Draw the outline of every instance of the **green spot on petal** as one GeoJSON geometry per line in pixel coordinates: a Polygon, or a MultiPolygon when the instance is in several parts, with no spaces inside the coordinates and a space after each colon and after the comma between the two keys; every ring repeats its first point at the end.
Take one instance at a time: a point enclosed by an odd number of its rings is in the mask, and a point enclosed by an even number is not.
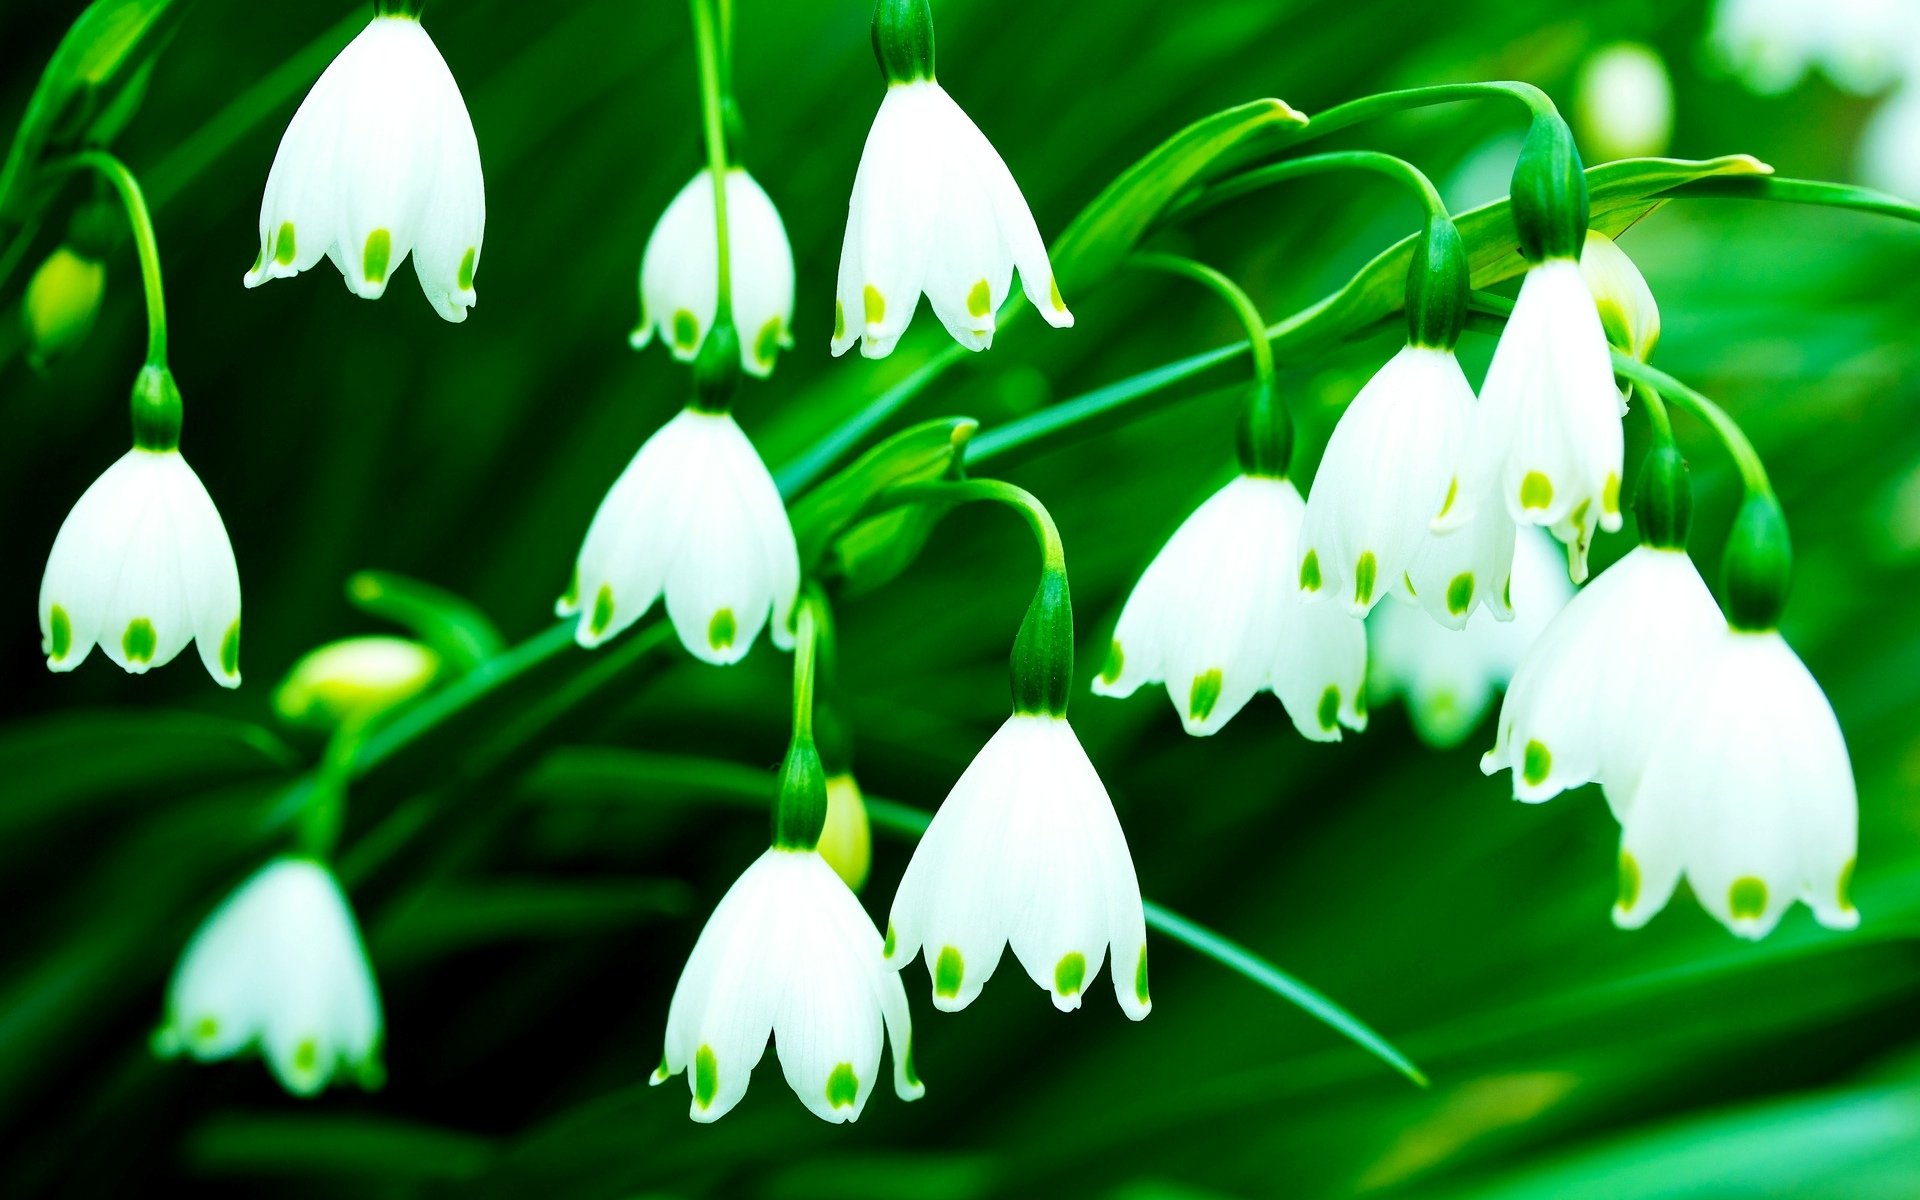
{"type": "Polygon", "coordinates": [[[1845,911],[1851,911],[1854,907],[1850,897],[1851,881],[1854,871],[1856,860],[1850,858],[1843,867],[1839,874],[1836,889],[1836,900],[1839,908],[1845,911]]]}
{"type": "Polygon", "coordinates": [[[1355,602],[1361,605],[1371,604],[1377,573],[1377,560],[1371,550],[1360,554],[1355,567],[1355,602]]]}
{"type": "Polygon", "coordinates": [[[71,649],[72,643],[72,632],[70,619],[64,608],[56,604],[51,607],[49,621],[49,651],[51,658],[57,661],[64,659],[71,649]]]}
{"type": "Polygon", "coordinates": [[[297,249],[295,227],[292,222],[284,222],[280,227],[274,249],[274,260],[282,266],[293,264],[297,256],[297,249]]]}
{"type": "Polygon", "coordinates": [[[838,1109],[852,1108],[855,1104],[858,1096],[858,1082],[851,1063],[843,1062],[835,1066],[828,1079],[826,1086],[826,1096],[831,1107],[838,1109]]]}
{"type": "Polygon", "coordinates": [[[1552,483],[1544,473],[1537,471],[1531,471],[1524,477],[1520,486],[1519,495],[1520,504],[1523,509],[1545,509],[1551,504],[1554,491],[1552,483]]]}
{"type": "Polygon", "coordinates": [[[846,323],[844,305],[836,299],[833,333],[833,338],[837,340],[845,337],[846,323]]]}
{"type": "Polygon", "coordinates": [[[1080,952],[1069,952],[1060,959],[1056,967],[1055,976],[1055,991],[1062,996],[1070,996],[1078,994],[1085,979],[1086,961],[1080,952]]]}
{"type": "Polygon", "coordinates": [[[1456,616],[1464,615],[1472,605],[1475,593],[1475,579],[1471,572],[1458,575],[1450,581],[1446,595],[1447,609],[1456,616]]]}
{"type": "Polygon", "coordinates": [[[776,317],[768,320],[756,336],[754,343],[754,354],[759,363],[769,368],[774,364],[780,344],[782,327],[780,319],[776,317]]]}
{"type": "Polygon", "coordinates": [[[1758,919],[1766,911],[1768,894],[1767,885],[1757,877],[1743,876],[1734,881],[1729,890],[1729,904],[1731,915],[1736,919],[1758,919]]]}
{"type": "Polygon", "coordinates": [[[718,1079],[716,1057],[710,1045],[702,1044],[698,1049],[695,1060],[694,1081],[694,1097],[700,1108],[705,1109],[710,1106],[717,1092],[718,1079]]]}
{"type": "Polygon", "coordinates": [[[869,284],[864,287],[863,298],[865,322],[870,326],[881,323],[885,317],[886,305],[884,296],[873,285],[869,284]]]}
{"type": "Polygon", "coordinates": [[[212,1042],[218,1037],[221,1026],[217,1018],[209,1015],[199,1019],[194,1026],[193,1035],[194,1040],[204,1046],[212,1042]]]}
{"type": "Polygon", "coordinates": [[[1609,516],[1617,515],[1620,511],[1620,498],[1621,480],[1617,473],[1609,473],[1603,485],[1602,498],[1602,513],[1609,516]]]}
{"type": "Polygon", "coordinates": [[[1100,677],[1109,684],[1116,683],[1123,673],[1125,658],[1121,642],[1116,640],[1111,643],[1100,677]]]}
{"type": "Polygon", "coordinates": [[[897,947],[897,940],[895,926],[889,921],[883,947],[883,957],[890,958],[894,955],[897,947]]]}
{"type": "Polygon", "coordinates": [[[152,660],[157,644],[156,631],[148,618],[137,618],[130,622],[123,637],[123,651],[128,662],[148,663],[152,660]]]}
{"type": "Polygon", "coordinates": [[[1531,786],[1539,786],[1546,780],[1551,770],[1552,756],[1548,748],[1539,740],[1530,740],[1524,748],[1522,769],[1524,781],[1531,786]]]}
{"type": "Polygon", "coordinates": [[[1223,689],[1223,674],[1219,668],[1209,670],[1193,679],[1190,694],[1189,713],[1194,721],[1205,721],[1218,702],[1223,689]]]}
{"type": "Polygon", "coordinates": [[[571,577],[569,585],[559,603],[570,610],[577,610],[579,602],[580,580],[577,567],[571,577]]]}
{"type": "Polygon", "coordinates": [[[293,1057],[293,1065],[296,1071],[304,1075],[312,1074],[318,1068],[319,1054],[318,1046],[313,1038],[301,1040],[296,1046],[293,1057]]]}
{"type": "Polygon", "coordinates": [[[914,1062],[912,1037],[909,1033],[902,1055],[902,1071],[908,1083],[912,1086],[919,1087],[922,1081],[918,1077],[914,1062]]]}
{"type": "Polygon", "coordinates": [[[707,636],[711,648],[717,651],[729,648],[734,642],[737,630],[734,615],[729,607],[715,611],[710,621],[707,636]]]}
{"type": "Polygon", "coordinates": [[[1639,898],[1641,883],[1641,876],[1637,862],[1632,855],[1623,850],[1619,855],[1618,868],[1618,892],[1617,907],[1623,911],[1631,910],[1639,898]]]}
{"type": "Polygon", "coordinates": [[[240,622],[237,618],[226,632],[222,640],[220,650],[220,660],[224,673],[229,676],[238,675],[238,669],[240,642],[240,622]]]}
{"type": "Polygon", "coordinates": [[[1439,517],[1445,517],[1451,510],[1457,499],[1459,487],[1459,480],[1457,476],[1450,478],[1449,486],[1441,507],[1437,515],[1439,517]]]}
{"type": "Polygon", "coordinates": [[[967,304],[969,313],[976,318],[985,318],[991,311],[991,294],[989,284],[984,278],[973,285],[968,295],[967,304]]]}
{"type": "Polygon", "coordinates": [[[363,274],[369,284],[379,284],[385,280],[391,252],[391,235],[387,229],[381,228],[370,232],[363,250],[363,274]]]}
{"type": "Polygon", "coordinates": [[[1310,549],[1302,562],[1300,574],[1300,586],[1302,590],[1311,592],[1318,591],[1322,583],[1322,576],[1316,550],[1310,549]]]}
{"type": "Polygon", "coordinates": [[[1136,970],[1135,986],[1137,999],[1143,1005],[1150,1003],[1148,979],[1147,946],[1143,943],[1136,970]]]}
{"type": "Polygon", "coordinates": [[[679,308],[673,315],[671,323],[671,334],[675,346],[683,350],[690,351],[697,345],[699,338],[699,331],[697,319],[691,311],[679,308]]]}
{"type": "Polygon", "coordinates": [[[1417,598],[1417,592],[1409,572],[1403,572],[1403,584],[1409,597],[1417,598]]]}
{"type": "Polygon", "coordinates": [[[1503,605],[1508,609],[1512,609],[1511,584],[1511,575],[1504,582],[1502,588],[1503,605]]]}
{"type": "Polygon", "coordinates": [[[589,633],[596,637],[602,635],[609,627],[614,615],[614,597],[609,584],[602,584],[597,593],[589,625],[589,633]]]}
{"type": "Polygon", "coordinates": [[[934,984],[936,995],[945,998],[957,997],[961,987],[964,971],[963,959],[959,951],[953,946],[946,946],[939,953],[936,963],[934,984]]]}
{"type": "Polygon", "coordinates": [[[1340,700],[1340,692],[1338,686],[1329,686],[1323,693],[1317,708],[1317,718],[1322,729],[1330,732],[1335,729],[1338,715],[1340,700]]]}
{"type": "Polygon", "coordinates": [[[1569,514],[1568,521],[1576,532],[1576,536],[1585,536],[1581,532],[1585,526],[1587,516],[1591,506],[1591,501],[1583,499],[1569,514]]]}
{"type": "Polygon", "coordinates": [[[465,252],[458,269],[457,282],[458,288],[462,291],[469,291],[473,290],[477,255],[477,247],[469,247],[465,252]]]}
{"type": "Polygon", "coordinates": [[[1056,278],[1049,278],[1049,284],[1050,298],[1053,309],[1057,312],[1067,312],[1056,278]]]}

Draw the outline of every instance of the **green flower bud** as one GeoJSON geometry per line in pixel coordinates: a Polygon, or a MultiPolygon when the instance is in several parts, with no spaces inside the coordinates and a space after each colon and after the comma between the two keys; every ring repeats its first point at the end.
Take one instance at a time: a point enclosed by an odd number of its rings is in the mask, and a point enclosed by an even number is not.
{"type": "Polygon", "coordinates": [[[935,79],[934,28],[928,0],[877,0],[872,23],[872,40],[875,57],[888,84],[928,81],[935,79]]]}
{"type": "Polygon", "coordinates": [[[178,449],[182,416],[182,405],[180,393],[170,371],[166,367],[149,364],[141,369],[133,388],[131,404],[135,446],[152,451],[165,451],[178,449]]]}
{"type": "Polygon", "coordinates": [[[421,643],[392,636],[368,636],[339,640],[319,647],[299,659],[273,694],[273,705],[280,718],[292,724],[329,730],[350,723],[360,723],[422,692],[438,677],[441,666],[439,655],[421,643]]]}
{"type": "Polygon", "coordinates": [[[1273,394],[1273,381],[1262,379],[1254,382],[1236,425],[1236,451],[1239,464],[1245,473],[1268,478],[1286,478],[1289,472],[1294,433],[1289,415],[1273,394]]]}
{"type": "Polygon", "coordinates": [[[701,346],[694,363],[695,406],[703,411],[714,413],[728,412],[741,382],[740,345],[738,334],[730,318],[722,317],[708,333],[701,346]]]}
{"type": "Polygon", "coordinates": [[[779,794],[773,822],[773,845],[783,849],[807,850],[817,848],[825,825],[828,806],[826,775],[814,739],[797,729],[781,768],[779,794]]]}
{"type": "Polygon", "coordinates": [[[1777,500],[1770,494],[1749,492],[1730,531],[1723,561],[1723,605],[1730,625],[1739,630],[1762,632],[1776,629],[1786,603],[1792,572],[1792,554],[1787,524],[1777,500]]]}
{"type": "Polygon", "coordinates": [[[825,821],[817,847],[818,851],[852,891],[858,892],[867,880],[871,864],[871,835],[870,822],[861,790],[852,774],[839,773],[828,776],[826,783],[827,805],[825,821]]]}
{"type": "Polygon", "coordinates": [[[1669,442],[1655,445],[1646,456],[1641,469],[1634,505],[1641,544],[1655,548],[1684,550],[1690,531],[1692,497],[1687,466],[1677,446],[1669,442]]]}
{"type": "Polygon", "coordinates": [[[1011,657],[1011,684],[1015,714],[1066,716],[1074,659],[1072,610],[1068,581],[1063,563],[1049,562],[1043,570],[1040,582],[1020,627],[1011,657]]]}
{"type": "Polygon", "coordinates": [[[1551,111],[1535,116],[1512,176],[1512,211],[1523,255],[1532,264],[1551,258],[1580,259],[1589,220],[1589,198],[1581,159],[1567,123],[1551,111]]]}
{"type": "Polygon", "coordinates": [[[1414,345],[1446,350],[1456,346],[1467,316],[1471,271],[1461,235],[1452,220],[1441,214],[1432,214],[1410,262],[1406,296],[1406,312],[1410,342],[1414,345]]]}
{"type": "Polygon", "coordinates": [[[105,264],[62,244],[41,264],[30,280],[23,297],[21,311],[29,360],[36,369],[44,368],[75,350],[89,334],[100,308],[105,288],[105,264]]]}

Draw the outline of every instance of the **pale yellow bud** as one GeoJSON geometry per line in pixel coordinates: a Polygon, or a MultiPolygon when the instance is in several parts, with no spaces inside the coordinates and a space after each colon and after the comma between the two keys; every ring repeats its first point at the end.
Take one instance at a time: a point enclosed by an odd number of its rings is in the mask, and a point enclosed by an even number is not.
{"type": "Polygon", "coordinates": [[[871,863],[871,833],[868,815],[862,794],[854,777],[845,773],[829,776],[826,785],[828,801],[825,822],[818,845],[818,852],[853,891],[859,891],[867,880],[871,863]]]}
{"type": "Polygon", "coordinates": [[[1589,231],[1580,264],[1583,277],[1595,300],[1609,344],[1643,363],[1649,360],[1660,337],[1660,318],[1657,304],[1643,276],[1628,256],[1609,238],[1597,232],[1589,231]]]}
{"type": "Polygon", "coordinates": [[[1582,66],[1576,88],[1575,116],[1582,146],[1593,162],[1662,155],[1671,143],[1674,101],[1672,85],[1665,62],[1655,50],[1639,43],[1616,43],[1595,51],[1582,66]]]}
{"type": "Polygon", "coordinates": [[[339,640],[315,649],[299,660],[276,690],[273,704],[282,718],[292,723],[327,728],[363,721],[422,692],[440,672],[440,656],[422,644],[398,637],[370,636],[339,640]]]}
{"type": "Polygon", "coordinates": [[[105,265],[62,244],[39,266],[24,293],[21,310],[29,360],[39,368],[67,355],[84,341],[96,318],[105,291],[105,265]]]}

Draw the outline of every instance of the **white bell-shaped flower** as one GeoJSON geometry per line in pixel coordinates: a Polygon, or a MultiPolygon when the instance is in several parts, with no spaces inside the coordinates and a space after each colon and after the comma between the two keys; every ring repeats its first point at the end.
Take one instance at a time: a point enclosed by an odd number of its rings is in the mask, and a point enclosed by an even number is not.
{"type": "Polygon", "coordinates": [[[463,321],[476,299],[474,287],[485,223],[484,185],[477,143],[465,103],[446,63],[416,17],[395,12],[378,14],[324,71],[289,124],[270,171],[259,219],[259,255],[244,280],[248,287],[300,273],[329,256],[353,293],[370,300],[382,296],[394,271],[412,253],[418,279],[433,308],[449,321],[463,321]]]}
{"type": "Polygon", "coordinates": [[[200,1061],[222,1060],[257,1049],[286,1091],[302,1097],[316,1094],[337,1076],[347,1076],[372,1089],[385,1078],[380,1059],[383,1023],[380,999],[355,919],[330,869],[312,859],[288,856],[273,860],[235,890],[203,923],[187,945],[169,986],[165,1020],[154,1036],[154,1050],[166,1058],[184,1053],[200,1061]]]}
{"type": "Polygon", "coordinates": [[[1806,902],[1821,925],[1851,930],[1860,918],[1847,893],[1856,853],[1857,799],[1847,748],[1833,710],[1818,684],[1777,631],[1747,632],[1720,626],[1696,660],[1695,677],[1665,713],[1665,725],[1623,813],[1620,889],[1613,916],[1621,927],[1639,927],[1664,906],[1683,871],[1702,905],[1735,934],[1753,940],[1767,935],[1796,898],[1806,902]]]}
{"type": "Polygon", "coordinates": [[[58,532],[43,576],[39,604],[42,643],[50,669],[68,672],[85,660],[96,643],[114,663],[135,675],[171,661],[191,642],[197,642],[203,664],[218,683],[229,688],[239,686],[240,586],[234,554],[219,513],[202,482],[177,451],[135,448],[116,461],[82,494],[58,532]]]}
{"type": "Polygon", "coordinates": [[[1614,383],[1609,347],[1592,294],[1573,258],[1551,258],[1530,267],[1482,387],[1475,447],[1482,473],[1490,478],[1515,522],[1547,526],[1568,548],[1570,574],[1575,582],[1585,581],[1587,551],[1596,527],[1615,532],[1622,526],[1620,499],[1623,446],[1621,398],[1614,383]]]}
{"type": "Polygon", "coordinates": [[[901,1100],[919,1099],[925,1089],[913,1071],[911,1019],[900,976],[883,965],[881,937],[853,894],[816,851],[773,848],[757,859],[723,896],[696,942],[671,999],[662,1062],[649,1079],[655,1085],[689,1070],[690,1116],[701,1123],[717,1120],[740,1102],[772,1036],[786,1080],[809,1110],[831,1123],[858,1119],[878,1077],[883,1038],[891,1043],[894,1089],[901,1100]]]}
{"type": "Polygon", "coordinates": [[[1649,361],[1661,335],[1661,322],[1657,302],[1637,265],[1610,237],[1590,229],[1579,265],[1610,345],[1642,362],[1649,361]]]}
{"type": "Polygon", "coordinates": [[[593,518],[579,556],[572,586],[555,606],[558,616],[579,616],[575,637],[582,647],[595,648],[635,623],[664,594],[668,614],[688,652],[707,662],[730,665],[744,657],[771,616],[770,637],[779,649],[793,648],[791,618],[799,581],[797,546],[784,505],[764,462],[730,414],[687,408],[650,437],[614,484],[593,518]]]}
{"type": "MultiPolygon", "coordinates": [[[[658,333],[678,361],[692,362],[712,325],[717,305],[718,253],[711,170],[702,169],[674,198],[653,230],[643,255],[640,278],[642,316],[629,341],[635,349],[644,349],[658,333]]],[[[744,168],[734,167],[728,171],[727,198],[732,312],[741,334],[741,366],[746,372],[762,379],[771,375],[780,350],[792,346],[790,327],[795,300],[795,268],[786,229],[769,196],[744,168]]]]}
{"type": "Polygon", "coordinates": [[[1073,1011],[1110,951],[1113,988],[1125,1015],[1138,1021],[1150,1011],[1144,913],[1129,849],[1106,789],[1065,717],[1015,713],[986,743],[952,789],[916,848],[892,905],[885,959],[898,970],[924,951],[937,1009],[957,1012],[978,996],[1009,946],[1034,982],[1050,992],[1056,1009],[1073,1011]]]}
{"type": "Polygon", "coordinates": [[[1486,774],[1510,768],[1515,798],[1535,803],[1591,781],[1602,784],[1617,816],[1624,814],[1658,732],[1672,719],[1674,697],[1691,688],[1702,669],[1701,656],[1726,624],[1691,559],[1682,550],[1641,545],[1582,589],[1539,637],[1514,677],[1500,715],[1495,746],[1482,759],[1486,774]]]}
{"type": "Polygon", "coordinates": [[[1008,295],[1016,266],[1026,295],[1040,315],[1054,327],[1070,327],[1074,320],[1062,299],[1032,213],[1006,165],[987,138],[935,80],[891,83],[871,128],[854,183],[838,275],[832,353],[840,356],[858,340],[866,358],[886,357],[907,328],[924,293],[953,338],[972,351],[990,346],[999,309],[1008,295]]]}
{"type": "Polygon", "coordinates": [[[1493,605],[1474,608],[1462,628],[1452,628],[1434,621],[1413,602],[1388,603],[1377,608],[1369,620],[1370,694],[1375,704],[1401,696],[1405,699],[1415,732],[1430,746],[1447,749],[1462,743],[1482,722],[1500,690],[1507,686],[1528,650],[1573,595],[1558,548],[1544,532],[1528,531],[1518,542],[1513,567],[1511,619],[1501,619],[1493,605]]]}
{"type": "Polygon", "coordinates": [[[1341,724],[1357,731],[1365,728],[1366,645],[1364,627],[1337,604],[1309,604],[1300,597],[1295,552],[1306,505],[1290,480],[1241,474],[1209,498],[1182,523],[1143,574],[1123,608],[1103,671],[1092,683],[1096,695],[1125,698],[1145,684],[1162,681],[1189,734],[1206,735],[1220,729],[1260,690],[1273,690],[1304,737],[1319,741],[1339,740],[1341,724]]]}
{"type": "Polygon", "coordinates": [[[1358,617],[1365,616],[1406,570],[1435,518],[1453,504],[1460,485],[1460,453],[1476,408],[1473,392],[1452,351],[1409,344],[1382,366],[1348,406],[1335,428],[1312,484],[1300,537],[1299,568],[1303,596],[1312,603],[1326,597],[1358,617]]]}
{"type": "Polygon", "coordinates": [[[1920,143],[1920,40],[1914,48],[1914,68],[1905,82],[1874,114],[1863,133],[1858,153],[1860,175],[1869,184],[1911,201],[1920,201],[1920,155],[1915,149],[1920,143]]]}
{"type": "MultiPolygon", "coordinates": [[[[1463,489],[1434,521],[1434,529],[1422,542],[1393,588],[1397,596],[1420,603],[1432,620],[1451,630],[1461,630],[1482,608],[1501,623],[1514,618],[1511,594],[1518,528],[1485,478],[1476,479],[1470,472],[1462,486],[1479,492],[1477,503],[1463,489]]],[[[1556,569],[1564,577],[1566,573],[1563,560],[1556,569]]]]}

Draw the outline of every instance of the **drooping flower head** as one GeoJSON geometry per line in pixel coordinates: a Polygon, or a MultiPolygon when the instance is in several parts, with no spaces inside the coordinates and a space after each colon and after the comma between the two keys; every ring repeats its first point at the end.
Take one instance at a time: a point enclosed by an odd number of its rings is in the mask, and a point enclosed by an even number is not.
{"type": "Polygon", "coordinates": [[[154,1037],[154,1050],[165,1058],[184,1053],[199,1061],[221,1060],[257,1050],[285,1089],[296,1096],[314,1096],[336,1077],[346,1077],[372,1089],[385,1077],[379,1058],[383,1025],[381,1003],[356,923],[332,873],[322,863],[303,857],[281,857],[270,862],[233,892],[203,923],[186,947],[169,985],[165,1019],[154,1037]]]}
{"type": "Polygon", "coordinates": [[[437,312],[448,321],[463,321],[476,299],[474,287],[485,223],[484,186],[476,138],[461,92],[436,47],[415,16],[383,4],[381,13],[329,64],[290,122],[269,174],[260,214],[258,257],[244,279],[248,287],[304,272],[325,256],[332,260],[353,293],[370,300],[381,296],[394,272],[411,253],[423,291],[437,312]]]}
{"type": "MultiPolygon", "coordinates": [[[[678,361],[693,362],[713,323],[717,304],[718,259],[715,209],[711,170],[703,169],[676,195],[653,230],[643,255],[640,277],[642,315],[629,340],[635,349],[645,348],[658,334],[678,361]]],[[[795,300],[794,263],[785,227],[769,196],[743,167],[729,168],[727,190],[732,315],[740,331],[741,367],[761,379],[771,374],[780,350],[792,346],[790,327],[795,300]]]]}
{"type": "Polygon", "coordinates": [[[854,183],[838,275],[832,353],[840,356],[858,340],[865,357],[886,357],[907,328],[924,293],[942,323],[959,344],[976,351],[988,348],[1016,266],[1027,298],[1050,325],[1069,328],[1073,322],[1053,276],[1046,249],[1024,197],[998,152],[934,77],[932,17],[925,0],[887,0],[876,7],[873,42],[889,87],[870,130],[854,183]]]}

